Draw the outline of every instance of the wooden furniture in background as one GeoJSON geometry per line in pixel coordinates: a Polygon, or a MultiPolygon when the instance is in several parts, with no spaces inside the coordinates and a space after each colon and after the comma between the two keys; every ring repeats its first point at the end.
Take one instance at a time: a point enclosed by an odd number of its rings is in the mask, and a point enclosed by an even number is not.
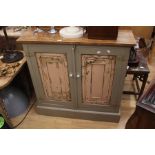
{"type": "MultiPolygon", "coordinates": [[[[4,68],[6,65],[9,68],[5,76],[0,76],[0,90],[1,90],[11,84],[15,78],[23,68],[23,67],[26,63],[26,58],[24,57],[21,61],[9,64],[4,63],[0,61],[0,67],[1,71],[3,67],[4,68]],[[14,66],[15,64],[16,67],[11,67],[14,66]],[[18,65],[17,67],[16,65],[17,65],[18,62],[18,65]]],[[[4,106],[3,107],[3,103],[4,102],[0,101],[0,111],[3,115],[5,118],[7,122],[10,126],[11,127],[13,127],[14,126],[11,121],[9,117],[7,116],[7,112],[4,106]]]]}
{"type": "Polygon", "coordinates": [[[151,38],[154,38],[155,36],[155,25],[153,28],[153,31],[151,35],[151,38]]]}
{"type": "Polygon", "coordinates": [[[126,124],[126,129],[155,129],[155,78],[150,85],[150,86],[146,92],[143,95],[138,102],[136,106],[136,109],[132,116],[129,119],[126,124]]]}
{"type": "Polygon", "coordinates": [[[129,91],[125,90],[122,92],[125,94],[132,94],[137,96],[138,94],[138,100],[143,93],[148,77],[148,76],[150,72],[147,64],[147,60],[144,57],[141,52],[137,52],[137,57],[139,61],[139,65],[136,67],[129,67],[127,70],[126,75],[133,75],[133,79],[135,82],[137,90],[133,91],[129,91]],[[140,82],[142,83],[140,87],[139,85],[139,81],[140,82]]]}
{"type": "Polygon", "coordinates": [[[5,67],[6,66],[8,66],[9,67],[8,74],[5,75],[7,76],[0,76],[0,90],[9,85],[20,71],[24,65],[25,63],[26,65],[26,58],[24,57],[23,59],[19,61],[19,62],[12,63],[10,64],[4,63],[0,61],[0,67],[1,69],[5,67]],[[19,66],[15,67],[10,67],[14,65],[16,66],[17,63],[19,64],[17,65],[19,66]]]}
{"type": "MultiPolygon", "coordinates": [[[[7,27],[6,29],[9,40],[9,44],[11,49],[16,50],[14,49],[21,50],[22,50],[22,46],[20,44],[16,44],[16,40],[21,36],[24,31],[25,33],[25,29],[23,29],[19,31],[14,31],[14,28],[16,27],[7,27]]],[[[0,49],[6,49],[7,44],[6,41],[4,34],[2,30],[0,30],[0,49]]]]}
{"type": "MultiPolygon", "coordinates": [[[[28,68],[26,63],[26,59],[25,57],[19,61],[17,61],[13,63],[3,63],[6,61],[0,61],[0,91],[5,91],[2,89],[8,89],[12,87],[17,88],[23,92],[29,101],[33,98],[33,89],[32,84],[29,73],[28,68]]],[[[20,36],[22,35],[23,30],[16,32],[13,30],[18,27],[0,27],[4,29],[2,30],[0,30],[0,52],[4,52],[5,55],[6,50],[9,50],[10,53],[14,51],[17,49],[21,51],[22,50],[22,46],[16,44],[16,39],[20,36]]],[[[32,105],[33,104],[30,104],[25,112],[25,114],[20,115],[17,120],[17,117],[11,118],[10,117],[7,110],[6,105],[5,100],[1,99],[4,97],[0,98],[0,113],[2,113],[5,118],[10,126],[12,128],[16,127],[19,122],[21,122],[28,112],[28,111],[32,105]],[[13,120],[17,121],[16,122],[15,124],[13,120]]],[[[17,101],[18,104],[24,104],[19,101],[17,101]]],[[[21,54],[22,56],[22,51],[21,54]]]]}
{"type": "Polygon", "coordinates": [[[88,38],[91,39],[111,40],[115,40],[117,39],[118,31],[118,26],[87,26],[86,29],[87,27],[88,38]]]}
{"type": "Polygon", "coordinates": [[[30,30],[23,34],[23,36],[18,39],[18,42],[23,44],[24,50],[26,53],[28,64],[37,97],[37,109],[38,113],[43,114],[67,117],[109,121],[118,122],[120,117],[120,104],[123,86],[129,54],[131,46],[135,45],[135,40],[131,31],[119,31],[117,40],[102,40],[88,39],[87,34],[83,38],[69,39],[62,38],[59,34],[52,35],[44,32],[35,34],[30,30]]]}
{"type": "MultiPolygon", "coordinates": [[[[29,105],[26,111],[20,115],[12,118],[11,119],[8,115],[8,113],[4,104],[3,101],[0,101],[0,113],[3,114],[3,115],[10,126],[12,128],[16,127],[25,117],[28,113],[34,102],[36,98],[35,97],[34,90],[28,67],[26,62],[26,58],[24,57],[23,59],[15,63],[7,64],[3,64],[5,63],[0,62],[0,67],[5,66],[3,65],[8,65],[12,66],[17,63],[19,63],[19,66],[14,67],[9,69],[8,74],[5,75],[7,76],[1,76],[0,79],[0,91],[6,87],[8,86],[9,87],[10,85],[17,88],[22,91],[27,98],[28,98],[29,104],[29,105]]],[[[19,104],[21,104],[20,102],[19,104]]]]}

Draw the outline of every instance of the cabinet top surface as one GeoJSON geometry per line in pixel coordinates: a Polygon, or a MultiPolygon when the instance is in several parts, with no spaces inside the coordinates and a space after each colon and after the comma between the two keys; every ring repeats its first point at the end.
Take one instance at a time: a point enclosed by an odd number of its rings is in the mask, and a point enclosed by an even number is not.
{"type": "Polygon", "coordinates": [[[23,33],[23,34],[17,41],[18,43],[27,44],[68,44],[85,45],[103,45],[120,46],[132,46],[136,44],[136,41],[133,34],[131,30],[119,30],[118,32],[118,36],[116,40],[104,40],[88,39],[87,34],[85,34],[82,38],[70,39],[63,38],[57,33],[54,35],[50,34],[46,32],[36,33],[32,33],[34,32],[30,29],[23,33]]]}

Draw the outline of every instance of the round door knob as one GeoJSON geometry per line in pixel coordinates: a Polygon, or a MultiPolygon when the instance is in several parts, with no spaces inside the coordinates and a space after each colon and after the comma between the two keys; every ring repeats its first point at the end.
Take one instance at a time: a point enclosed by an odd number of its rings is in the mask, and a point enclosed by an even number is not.
{"type": "Polygon", "coordinates": [[[79,78],[80,76],[78,73],[76,77],[79,78]]]}
{"type": "Polygon", "coordinates": [[[70,72],[69,77],[73,77],[73,74],[71,73],[70,72]]]}
{"type": "Polygon", "coordinates": [[[110,54],[112,52],[109,50],[107,50],[107,53],[110,54]]]}
{"type": "Polygon", "coordinates": [[[98,51],[95,53],[100,54],[101,54],[101,51],[98,51]]]}

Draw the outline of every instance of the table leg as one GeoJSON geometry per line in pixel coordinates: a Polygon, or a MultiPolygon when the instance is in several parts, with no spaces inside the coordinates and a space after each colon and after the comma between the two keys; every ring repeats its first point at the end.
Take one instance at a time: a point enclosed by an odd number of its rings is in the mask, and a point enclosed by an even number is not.
{"type": "Polygon", "coordinates": [[[133,79],[134,81],[136,77],[134,73],[133,75],[133,79]]]}
{"type": "Polygon", "coordinates": [[[139,95],[138,100],[143,93],[148,77],[148,74],[144,74],[142,84],[139,95]]]}

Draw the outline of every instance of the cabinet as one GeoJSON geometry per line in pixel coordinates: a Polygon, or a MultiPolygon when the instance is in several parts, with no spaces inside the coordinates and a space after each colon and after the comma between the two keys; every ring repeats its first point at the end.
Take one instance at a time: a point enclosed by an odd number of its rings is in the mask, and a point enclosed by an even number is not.
{"type": "Polygon", "coordinates": [[[28,62],[38,101],[37,102],[37,108],[39,113],[50,115],[73,117],[79,118],[80,117],[88,119],[102,120],[115,121],[119,121],[119,108],[121,97],[124,79],[129,52],[129,48],[125,47],[97,46],[64,45],[24,45],[24,49],[26,52],[28,62]]]}
{"type": "Polygon", "coordinates": [[[28,64],[36,95],[37,96],[36,109],[39,114],[57,116],[86,119],[118,122],[120,117],[120,105],[127,64],[131,46],[135,45],[136,42],[131,31],[123,30],[119,30],[117,40],[98,40],[90,39],[86,36],[81,37],[83,38],[69,39],[61,38],[60,34],[51,35],[44,33],[34,34],[32,30],[27,30],[16,42],[23,44],[24,49],[27,59],[28,64]]]}

